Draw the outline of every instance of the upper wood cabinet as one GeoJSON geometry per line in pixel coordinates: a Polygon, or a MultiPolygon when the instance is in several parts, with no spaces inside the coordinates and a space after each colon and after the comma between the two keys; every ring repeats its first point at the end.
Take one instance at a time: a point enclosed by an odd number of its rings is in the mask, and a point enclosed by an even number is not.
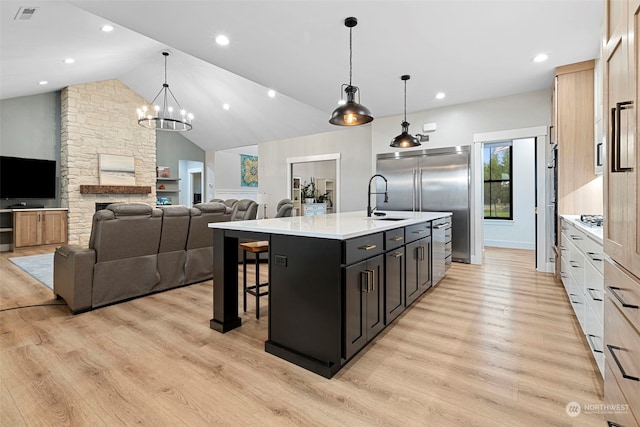
{"type": "Polygon", "coordinates": [[[557,142],[558,148],[557,170],[558,174],[558,214],[602,214],[602,191],[594,181],[596,177],[594,170],[595,157],[594,152],[594,73],[595,59],[558,67],[554,78],[552,142],[557,142]]]}
{"type": "Polygon", "coordinates": [[[27,211],[14,211],[14,222],[15,244],[16,248],[21,247],[52,244],[66,243],[67,239],[67,210],[29,210],[27,211]]]}
{"type": "Polygon", "coordinates": [[[640,217],[638,213],[638,191],[640,184],[637,168],[640,164],[639,153],[635,146],[638,136],[638,75],[640,55],[637,31],[640,25],[640,0],[608,0],[606,9],[607,15],[605,21],[607,26],[605,32],[608,37],[606,41],[603,54],[604,62],[604,80],[605,104],[604,113],[607,147],[607,156],[605,179],[605,215],[604,244],[605,252],[619,264],[640,278],[640,217]]]}

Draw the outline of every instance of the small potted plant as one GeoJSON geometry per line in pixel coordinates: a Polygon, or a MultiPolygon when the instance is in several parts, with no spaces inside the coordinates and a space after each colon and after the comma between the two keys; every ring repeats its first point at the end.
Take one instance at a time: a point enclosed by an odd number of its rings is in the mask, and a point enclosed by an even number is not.
{"type": "Polygon", "coordinates": [[[312,180],[311,182],[307,184],[306,180],[301,188],[301,197],[304,202],[308,204],[316,202],[315,201],[315,184],[312,180]]]}

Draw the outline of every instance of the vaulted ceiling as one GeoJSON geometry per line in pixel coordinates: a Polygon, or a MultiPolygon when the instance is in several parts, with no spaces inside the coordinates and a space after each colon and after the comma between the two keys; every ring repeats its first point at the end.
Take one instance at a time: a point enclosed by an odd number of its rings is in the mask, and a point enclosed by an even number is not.
{"type": "Polygon", "coordinates": [[[181,105],[195,115],[193,131],[183,134],[205,150],[217,150],[335,130],[327,121],[340,96],[340,85],[349,81],[349,33],[343,19],[355,15],[360,23],[353,29],[353,84],[360,88],[362,102],[377,117],[403,114],[403,73],[412,75],[407,87],[408,112],[551,88],[554,67],[598,57],[604,0],[534,0],[314,1],[224,0],[202,1],[169,0],[101,1],[1,1],[0,6],[0,99],[51,92],[72,84],[117,78],[150,101],[159,90],[164,78],[162,51],[169,49],[168,82],[181,105]],[[15,19],[21,7],[38,8],[30,20],[15,19]],[[213,41],[220,33],[229,36],[230,44],[222,47],[213,41]],[[550,56],[546,62],[534,63],[531,58],[542,52],[550,56]],[[116,28],[108,34],[98,29],[107,22],[116,28]],[[274,99],[266,95],[269,88],[278,92],[274,99]],[[447,93],[442,101],[435,98],[436,92],[447,93]],[[69,57],[76,59],[72,65],[62,61],[69,57]],[[48,85],[37,85],[45,79],[48,85]]]}

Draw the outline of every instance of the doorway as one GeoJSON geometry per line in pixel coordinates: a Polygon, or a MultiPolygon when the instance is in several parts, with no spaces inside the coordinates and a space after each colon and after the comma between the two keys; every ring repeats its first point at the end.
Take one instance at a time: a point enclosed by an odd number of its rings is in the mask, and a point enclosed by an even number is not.
{"type": "Polygon", "coordinates": [[[336,213],[340,212],[340,165],[341,153],[332,153],[320,155],[305,156],[286,159],[287,165],[287,186],[286,193],[288,198],[294,201],[294,208],[296,204],[294,192],[294,177],[300,177],[299,183],[308,180],[312,177],[317,178],[329,178],[329,176],[325,177],[316,176],[312,175],[320,173],[333,176],[333,199],[331,200],[332,208],[332,213],[336,213]]]}
{"type": "Polygon", "coordinates": [[[536,270],[542,272],[554,272],[555,268],[551,238],[546,233],[548,222],[554,219],[548,215],[546,207],[550,202],[550,196],[546,190],[547,186],[546,160],[548,151],[548,130],[546,126],[474,134],[472,155],[473,159],[473,211],[472,232],[474,236],[474,251],[476,260],[472,254],[472,263],[480,264],[485,240],[484,201],[484,179],[483,156],[485,144],[498,141],[517,141],[522,140],[533,141],[534,156],[528,161],[529,173],[533,172],[533,180],[534,188],[533,192],[534,202],[533,206],[529,205],[530,213],[523,214],[530,218],[534,218],[531,228],[535,229],[535,244],[536,270]]]}

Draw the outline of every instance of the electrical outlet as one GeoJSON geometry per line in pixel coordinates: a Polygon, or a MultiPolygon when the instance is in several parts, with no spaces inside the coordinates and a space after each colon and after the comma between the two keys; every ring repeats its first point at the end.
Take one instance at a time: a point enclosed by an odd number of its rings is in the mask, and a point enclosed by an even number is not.
{"type": "Polygon", "coordinates": [[[286,267],[287,265],[287,258],[286,256],[278,255],[274,255],[274,263],[279,266],[286,267]]]}

